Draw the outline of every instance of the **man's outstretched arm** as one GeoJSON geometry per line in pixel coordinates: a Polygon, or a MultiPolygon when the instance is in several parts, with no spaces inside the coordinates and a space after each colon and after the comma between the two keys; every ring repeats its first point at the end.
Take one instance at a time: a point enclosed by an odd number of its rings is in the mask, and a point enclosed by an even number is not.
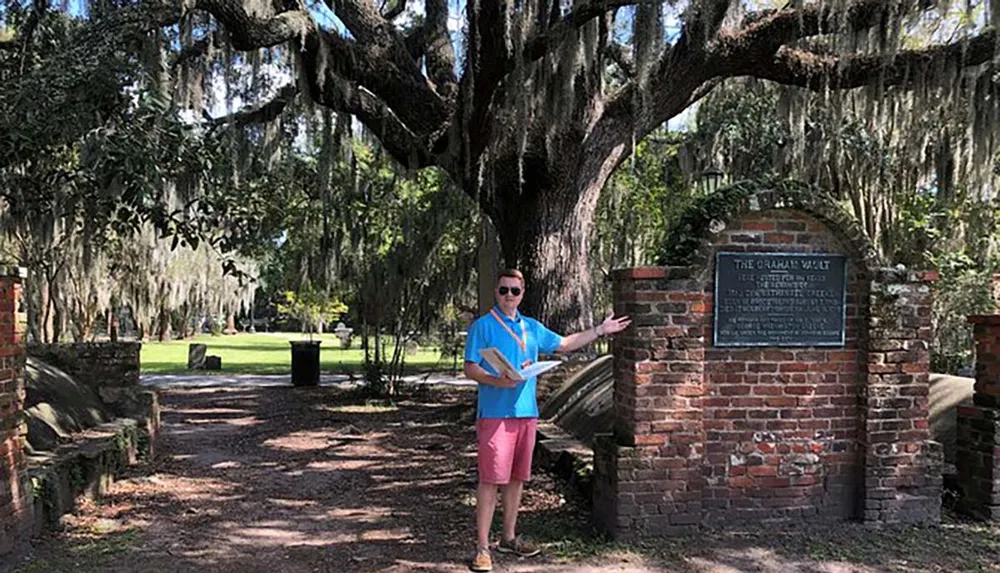
{"type": "Polygon", "coordinates": [[[579,332],[565,336],[556,350],[558,352],[571,352],[595,341],[602,336],[611,335],[621,331],[628,327],[632,323],[627,315],[616,319],[612,311],[602,323],[592,328],[579,332]]]}

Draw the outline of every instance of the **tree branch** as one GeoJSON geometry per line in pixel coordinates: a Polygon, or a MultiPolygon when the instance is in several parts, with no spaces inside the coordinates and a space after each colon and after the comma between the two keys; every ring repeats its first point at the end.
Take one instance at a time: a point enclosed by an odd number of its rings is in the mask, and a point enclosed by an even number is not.
{"type": "Polygon", "coordinates": [[[374,39],[381,32],[379,28],[392,27],[387,19],[382,16],[371,0],[325,0],[325,2],[356,38],[374,39]]]}
{"type": "Polygon", "coordinates": [[[183,49],[174,59],[170,65],[170,69],[175,69],[180,65],[188,61],[196,60],[205,55],[212,42],[211,35],[200,39],[183,49]]]}
{"type": "Polygon", "coordinates": [[[453,98],[457,90],[457,80],[455,72],[455,55],[454,50],[447,27],[448,13],[448,0],[427,0],[425,4],[426,16],[426,23],[424,27],[426,65],[430,79],[436,86],[439,94],[448,99],[453,98]]]}
{"type": "Polygon", "coordinates": [[[205,10],[214,16],[228,31],[235,49],[245,51],[282,44],[297,37],[305,36],[316,29],[316,25],[308,11],[301,6],[298,10],[287,11],[268,17],[248,13],[241,0],[196,0],[193,8],[205,10]]]}
{"type": "Polygon", "coordinates": [[[543,32],[526,42],[522,57],[525,62],[535,61],[546,55],[550,50],[573,32],[593,19],[602,15],[609,11],[625,6],[634,5],[644,2],[652,2],[660,0],[591,0],[590,2],[577,6],[567,15],[543,32]]]}
{"type": "Polygon", "coordinates": [[[846,25],[847,29],[856,31],[873,27],[894,8],[895,2],[887,0],[858,0],[844,9],[837,9],[836,5],[814,4],[796,9],[786,8],[770,12],[763,16],[751,18],[752,23],[738,33],[721,39],[711,51],[716,59],[767,59],[774,55],[782,46],[800,39],[836,30],[846,25]]]}
{"type": "Polygon", "coordinates": [[[921,73],[951,61],[961,67],[977,66],[990,61],[996,53],[997,37],[995,31],[991,30],[970,39],[920,50],[909,50],[890,55],[827,56],[785,47],[781,49],[770,59],[762,61],[747,61],[731,75],[747,75],[815,90],[828,89],[849,89],[864,86],[879,80],[882,85],[911,87],[927,76],[921,73]]]}
{"type": "MultiPolygon", "coordinates": [[[[304,39],[300,56],[303,79],[313,100],[338,111],[352,114],[377,135],[384,148],[401,164],[414,168],[420,168],[434,163],[423,139],[415,132],[393,111],[392,107],[358,82],[345,79],[338,71],[336,51],[323,46],[347,43],[346,39],[321,31],[304,39]]],[[[419,113],[422,108],[411,101],[411,112],[419,113]]]]}
{"type": "Polygon", "coordinates": [[[11,51],[16,50],[20,47],[23,51],[31,43],[35,30],[48,9],[48,0],[35,0],[32,6],[32,10],[22,27],[19,34],[7,40],[0,40],[0,49],[11,51]]]}
{"type": "Polygon", "coordinates": [[[390,21],[394,19],[404,12],[407,4],[407,0],[396,0],[395,5],[383,14],[383,18],[390,21]]]}
{"type": "MultiPolygon", "coordinates": [[[[448,124],[450,110],[443,99],[423,74],[417,60],[411,56],[404,39],[391,23],[383,18],[370,0],[326,0],[358,41],[352,42],[353,52],[359,56],[351,65],[353,73],[341,67],[336,57],[329,63],[340,68],[337,73],[342,77],[365,87],[385,102],[412,131],[422,137],[435,138],[448,124]]],[[[337,42],[335,37],[327,35],[327,40],[335,47],[348,41],[337,42]]]]}
{"type": "Polygon", "coordinates": [[[697,49],[707,44],[717,34],[733,0],[701,0],[692,3],[685,21],[680,43],[697,49]]]}
{"type": "Polygon", "coordinates": [[[623,46],[612,41],[608,41],[607,52],[611,59],[622,71],[629,78],[634,77],[635,73],[635,68],[633,59],[626,51],[623,46]]]}
{"type": "Polygon", "coordinates": [[[294,82],[281,88],[271,101],[256,108],[243,110],[229,115],[211,119],[209,123],[212,128],[231,124],[237,127],[244,127],[251,124],[266,123],[272,121],[281,114],[284,109],[298,94],[298,87],[294,82]]]}
{"type": "Polygon", "coordinates": [[[467,0],[466,8],[469,25],[469,35],[465,71],[462,80],[462,96],[464,100],[456,112],[462,115],[463,129],[467,130],[466,153],[470,166],[478,161],[489,140],[492,129],[492,116],[491,105],[498,86],[508,71],[508,55],[505,41],[505,16],[502,12],[505,6],[493,0],[467,0]]]}
{"type": "MultiPolygon", "coordinates": [[[[241,0],[196,0],[194,8],[205,10],[212,14],[231,35],[233,48],[247,50],[294,41],[307,51],[300,56],[310,65],[343,78],[342,83],[359,88],[352,90],[339,89],[340,96],[327,96],[350,102],[361,112],[371,108],[364,96],[358,96],[362,86],[387,105],[396,121],[402,121],[408,131],[429,142],[446,131],[450,114],[449,108],[423,75],[415,59],[411,58],[401,36],[389,22],[383,18],[370,0],[325,0],[349,29],[357,41],[323,31],[314,22],[300,0],[290,0],[268,5],[288,10],[274,15],[249,14],[241,0]]],[[[368,113],[375,122],[379,114],[368,113]]],[[[327,80],[320,78],[321,87],[327,80]]],[[[311,92],[319,88],[310,85],[311,92]]]]}
{"type": "Polygon", "coordinates": [[[427,39],[426,25],[421,25],[414,28],[404,39],[405,44],[410,57],[416,60],[422,57],[426,49],[427,39]]]}

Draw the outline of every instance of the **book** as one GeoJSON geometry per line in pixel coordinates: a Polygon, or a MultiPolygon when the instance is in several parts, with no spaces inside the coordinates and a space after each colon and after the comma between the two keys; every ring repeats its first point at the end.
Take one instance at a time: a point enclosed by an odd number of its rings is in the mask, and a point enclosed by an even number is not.
{"type": "Polygon", "coordinates": [[[500,375],[504,375],[513,380],[518,381],[523,381],[537,376],[562,364],[562,361],[541,361],[533,363],[523,369],[516,368],[495,346],[478,351],[485,361],[500,375]]]}

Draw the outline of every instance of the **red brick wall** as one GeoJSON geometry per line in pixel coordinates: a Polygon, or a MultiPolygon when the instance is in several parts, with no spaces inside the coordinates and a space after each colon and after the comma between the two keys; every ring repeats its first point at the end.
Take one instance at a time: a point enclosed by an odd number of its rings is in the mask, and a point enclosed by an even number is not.
{"type": "Polygon", "coordinates": [[[869,320],[864,347],[866,352],[862,362],[861,399],[863,424],[860,439],[864,460],[864,497],[861,518],[871,522],[937,523],[940,519],[941,471],[943,456],[941,444],[932,441],[928,422],[929,350],[932,337],[931,318],[932,292],[929,284],[937,279],[937,272],[905,272],[883,269],[876,272],[870,287],[869,320]]]}
{"type": "Polygon", "coordinates": [[[879,521],[935,521],[939,506],[940,471],[934,478],[934,448],[926,432],[927,346],[919,337],[929,334],[929,290],[923,282],[885,288],[827,225],[799,211],[782,209],[744,214],[713,235],[702,265],[619,270],[615,282],[615,311],[632,315],[635,327],[615,338],[615,435],[598,440],[595,449],[595,508],[598,519],[619,535],[664,534],[698,524],[727,524],[770,520],[863,518],[879,521]],[[844,347],[712,348],[714,252],[822,252],[848,255],[846,343],[844,347]],[[874,444],[891,438],[903,442],[904,451],[877,451],[874,444]],[[882,330],[869,328],[869,306],[879,306],[882,330]],[[868,382],[885,396],[868,398],[868,382]],[[916,459],[929,454],[930,465],[916,459]]]}
{"type": "Polygon", "coordinates": [[[21,290],[21,279],[19,273],[9,273],[18,269],[3,268],[4,273],[0,274],[0,556],[10,552],[26,541],[31,532],[32,496],[25,472],[24,444],[26,428],[22,419],[23,402],[25,397],[23,372],[25,355],[22,337],[24,332],[25,316],[19,309],[21,290]]]}
{"type": "Polygon", "coordinates": [[[1000,315],[970,316],[970,320],[974,325],[974,335],[976,343],[976,379],[972,404],[963,404],[958,407],[957,418],[957,447],[956,462],[959,485],[962,491],[961,505],[966,512],[984,519],[1000,522],[1000,315]]]}
{"type": "MultiPolygon", "coordinates": [[[[710,506],[728,509],[721,519],[754,520],[779,516],[803,516],[824,515],[842,518],[853,515],[860,460],[857,450],[859,424],[858,381],[859,364],[858,331],[863,301],[856,262],[847,265],[846,343],[844,347],[794,347],[751,349],[709,348],[706,352],[706,396],[703,402],[707,447],[704,471],[709,483],[706,492],[710,506]]],[[[740,218],[718,235],[713,247],[720,252],[769,251],[850,254],[823,224],[797,211],[756,212],[740,218]]],[[[707,275],[709,289],[716,270],[710,264],[707,275]]],[[[712,346],[710,333],[705,346],[712,346]]]]}

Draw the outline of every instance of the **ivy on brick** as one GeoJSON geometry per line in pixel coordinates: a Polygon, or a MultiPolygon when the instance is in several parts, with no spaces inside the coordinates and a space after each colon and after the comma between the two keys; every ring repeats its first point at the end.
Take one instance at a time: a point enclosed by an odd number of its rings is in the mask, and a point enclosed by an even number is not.
{"type": "Polygon", "coordinates": [[[826,223],[845,244],[852,248],[870,272],[882,266],[879,255],[855,218],[822,189],[793,180],[768,178],[741,181],[695,200],[691,206],[667,233],[658,258],[658,264],[669,266],[682,266],[704,264],[708,260],[713,223],[717,221],[727,224],[741,213],[778,208],[797,209],[807,213],[826,223]]]}

